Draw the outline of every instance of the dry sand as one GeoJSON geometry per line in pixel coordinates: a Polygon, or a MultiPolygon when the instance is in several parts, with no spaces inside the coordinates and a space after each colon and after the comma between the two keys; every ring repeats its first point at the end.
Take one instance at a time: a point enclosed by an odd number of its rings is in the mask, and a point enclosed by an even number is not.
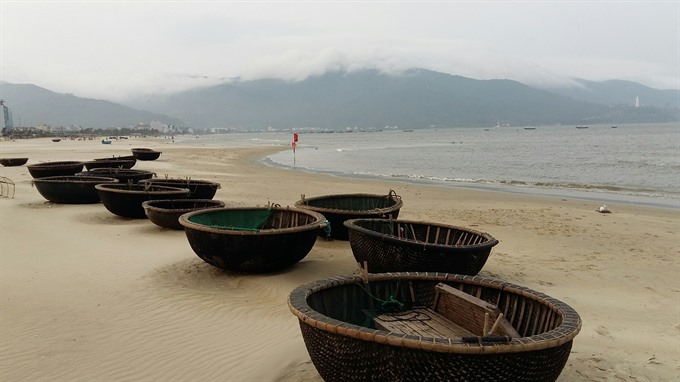
{"type": "MultiPolygon", "coordinates": [[[[304,261],[281,273],[268,275],[242,275],[226,273],[206,264],[193,253],[183,232],[164,230],[145,220],[127,220],[111,214],[101,205],[59,205],[46,202],[32,185],[26,166],[0,168],[0,175],[16,182],[14,198],[0,198],[0,381],[321,381],[305,349],[296,319],[285,304],[290,290],[303,283],[332,275],[353,273],[356,268],[348,242],[319,240],[304,261]]],[[[597,214],[598,202],[370,180],[358,180],[273,168],[258,160],[277,148],[182,148],[162,140],[138,139],[103,145],[96,141],[63,141],[55,144],[47,138],[0,143],[0,157],[29,157],[30,161],[87,160],[110,155],[128,155],[131,147],[151,147],[164,152],[158,161],[138,162],[135,168],[151,170],[161,176],[214,180],[223,184],[215,197],[230,206],[264,205],[270,202],[290,206],[304,193],[307,197],[339,193],[387,193],[391,188],[404,198],[400,218],[460,225],[486,231],[500,240],[481,274],[526,286],[567,302],[582,316],[583,327],[559,381],[676,381],[680,374],[680,218],[679,211],[610,204],[611,214],[597,214]]]]}

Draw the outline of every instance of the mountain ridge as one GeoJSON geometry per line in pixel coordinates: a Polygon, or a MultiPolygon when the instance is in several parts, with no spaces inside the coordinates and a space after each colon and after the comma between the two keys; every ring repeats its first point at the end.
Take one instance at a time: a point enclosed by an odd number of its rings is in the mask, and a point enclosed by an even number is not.
{"type": "Polygon", "coordinates": [[[387,74],[372,70],[329,72],[297,82],[269,79],[247,81],[237,80],[208,87],[196,88],[173,94],[150,96],[121,105],[106,101],[88,99],[50,92],[51,96],[27,96],[16,89],[27,85],[3,84],[0,93],[15,115],[31,115],[31,121],[37,118],[52,119],[38,122],[89,127],[107,127],[153,120],[200,130],[214,128],[250,129],[312,127],[326,129],[342,129],[347,127],[380,128],[387,125],[405,128],[473,126],[494,126],[499,123],[517,126],[532,125],[653,122],[671,122],[680,119],[680,91],[653,89],[633,82],[616,80],[600,82],[576,80],[576,87],[540,89],[507,79],[480,80],[422,69],[411,69],[400,75],[387,74]],[[642,107],[635,108],[633,94],[639,94],[642,107]],[[51,108],[64,111],[59,118],[51,108]]]}

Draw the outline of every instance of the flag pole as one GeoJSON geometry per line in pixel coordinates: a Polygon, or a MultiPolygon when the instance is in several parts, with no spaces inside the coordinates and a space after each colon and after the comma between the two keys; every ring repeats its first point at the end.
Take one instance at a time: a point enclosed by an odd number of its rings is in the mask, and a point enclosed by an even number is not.
{"type": "Polygon", "coordinates": [[[297,133],[293,133],[293,139],[292,146],[294,157],[294,169],[296,169],[296,148],[298,140],[298,135],[297,133]]]}

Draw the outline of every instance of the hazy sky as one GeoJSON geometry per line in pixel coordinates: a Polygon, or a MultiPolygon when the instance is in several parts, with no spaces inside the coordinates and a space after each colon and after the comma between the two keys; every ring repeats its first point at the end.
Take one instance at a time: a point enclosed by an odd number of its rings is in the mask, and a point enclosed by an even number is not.
{"type": "Polygon", "coordinates": [[[591,80],[622,79],[636,81],[655,88],[680,88],[680,1],[457,1],[419,2],[231,1],[62,1],[0,0],[0,79],[12,83],[32,83],[54,91],[115,101],[148,93],[160,93],[213,84],[236,77],[244,79],[271,78],[298,80],[332,69],[376,68],[387,71],[418,67],[480,79],[507,78],[533,85],[562,83],[573,77],[591,80]]]}

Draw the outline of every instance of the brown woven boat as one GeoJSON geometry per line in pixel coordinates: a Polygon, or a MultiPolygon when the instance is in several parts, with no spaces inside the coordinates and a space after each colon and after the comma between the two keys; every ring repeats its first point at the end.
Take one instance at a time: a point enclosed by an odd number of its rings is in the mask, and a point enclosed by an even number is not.
{"type": "MultiPolygon", "coordinates": [[[[403,204],[401,197],[396,194],[392,189],[387,195],[363,194],[342,194],[321,196],[309,198],[304,197],[295,203],[296,207],[307,209],[323,214],[330,223],[331,230],[330,234],[331,238],[341,240],[349,240],[348,230],[343,225],[344,221],[351,219],[366,218],[391,218],[396,219],[403,204]]],[[[321,232],[318,234],[322,235],[325,233],[321,232]]]]}
{"type": "Polygon", "coordinates": [[[98,184],[109,184],[118,182],[116,178],[101,177],[79,176],[69,175],[71,176],[61,176],[45,177],[34,179],[32,183],[41,195],[47,200],[54,203],[67,204],[91,204],[100,202],[100,197],[94,186],[98,184]]]}
{"type": "Polygon", "coordinates": [[[173,199],[169,200],[150,200],[142,203],[145,213],[151,222],[161,227],[176,230],[183,230],[184,228],[179,222],[179,217],[184,214],[190,212],[203,209],[224,207],[225,203],[219,200],[205,199],[173,199]]]}
{"type": "Polygon", "coordinates": [[[24,165],[28,160],[28,158],[0,158],[0,164],[7,167],[18,166],[24,165]]]}
{"type": "Polygon", "coordinates": [[[27,167],[29,172],[33,178],[39,178],[53,176],[66,176],[73,175],[83,170],[84,163],[79,161],[57,161],[55,162],[46,162],[29,165],[27,167]]]}
{"type": "Polygon", "coordinates": [[[133,155],[118,156],[114,155],[110,157],[97,158],[93,159],[96,161],[107,160],[135,160],[135,162],[137,158],[133,155]]]}
{"type": "Polygon", "coordinates": [[[75,174],[78,176],[99,176],[110,177],[118,179],[120,183],[136,183],[143,179],[152,179],[156,174],[150,171],[135,169],[106,168],[96,168],[91,170],[82,172],[75,174]]]}
{"type": "Polygon", "coordinates": [[[217,208],[196,211],[181,215],[179,220],[185,231],[188,240],[194,252],[202,259],[213,266],[226,270],[241,272],[272,272],[289,267],[303,259],[310,251],[316,240],[318,231],[326,226],[326,220],[322,215],[312,211],[295,208],[272,206],[266,207],[217,208]]]}
{"type": "Polygon", "coordinates": [[[147,217],[142,206],[143,202],[148,200],[163,199],[182,199],[188,197],[189,190],[170,187],[151,185],[147,186],[138,184],[101,184],[95,185],[101,200],[107,210],[116,215],[123,217],[138,219],[143,219],[147,217]]]}
{"type": "Polygon", "coordinates": [[[146,161],[150,161],[158,159],[162,152],[158,151],[148,148],[132,148],[131,151],[134,156],[139,160],[146,161]]]}
{"type": "Polygon", "coordinates": [[[188,179],[170,178],[151,178],[138,181],[143,184],[155,184],[169,187],[186,188],[191,191],[189,198],[196,199],[212,199],[215,195],[217,191],[221,187],[220,183],[206,180],[202,180],[187,178],[188,179]]]}
{"type": "Polygon", "coordinates": [[[98,168],[108,168],[131,169],[136,163],[136,158],[128,159],[117,159],[97,159],[90,161],[84,162],[84,165],[87,170],[92,170],[98,168]]]}
{"type": "Polygon", "coordinates": [[[304,284],[291,292],[288,303],[293,314],[298,317],[302,335],[312,361],[322,378],[327,382],[340,381],[555,381],[567,362],[574,338],[581,329],[580,316],[568,305],[551,297],[518,285],[481,277],[426,272],[422,273],[402,273],[370,274],[364,279],[359,276],[339,276],[304,284]],[[497,322],[504,321],[506,335],[482,335],[487,329],[486,321],[479,323],[480,336],[434,336],[406,334],[407,330],[400,330],[421,325],[435,327],[444,320],[436,313],[423,320],[418,312],[430,310],[440,296],[439,291],[447,288],[474,300],[482,301],[485,309],[497,309],[499,318],[488,333],[496,333],[502,325],[496,326],[497,322]],[[386,330],[376,323],[388,325],[394,330],[386,330]]]}
{"type": "Polygon", "coordinates": [[[344,222],[344,226],[348,229],[351,248],[357,262],[362,263],[367,262],[369,270],[374,273],[411,271],[452,273],[474,275],[480,271],[486,262],[494,246],[498,244],[497,240],[487,233],[456,226],[406,220],[376,219],[352,219],[344,222]]]}

